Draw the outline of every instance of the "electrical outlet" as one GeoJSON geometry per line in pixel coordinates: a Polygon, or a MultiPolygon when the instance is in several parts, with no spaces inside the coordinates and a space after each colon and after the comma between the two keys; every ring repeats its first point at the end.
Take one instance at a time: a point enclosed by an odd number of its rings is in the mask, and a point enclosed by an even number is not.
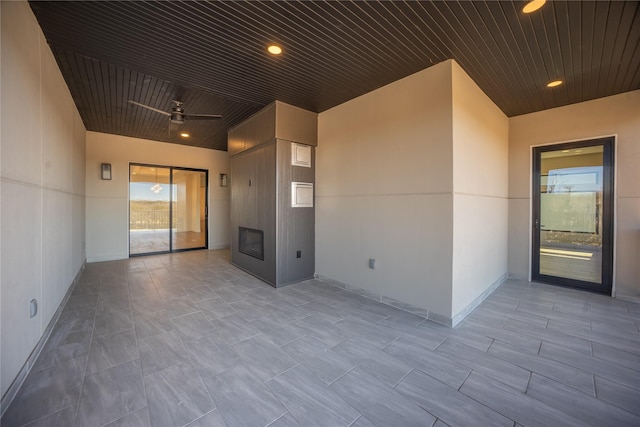
{"type": "Polygon", "coordinates": [[[369,261],[369,268],[373,270],[374,269],[376,268],[376,260],[372,258],[370,258],[369,261]]]}
{"type": "Polygon", "coordinates": [[[299,249],[296,253],[296,258],[301,258],[302,255],[300,250],[299,249]]]}
{"type": "Polygon", "coordinates": [[[36,299],[32,299],[30,302],[30,318],[32,318],[36,316],[38,311],[38,306],[37,301],[36,299]]]}

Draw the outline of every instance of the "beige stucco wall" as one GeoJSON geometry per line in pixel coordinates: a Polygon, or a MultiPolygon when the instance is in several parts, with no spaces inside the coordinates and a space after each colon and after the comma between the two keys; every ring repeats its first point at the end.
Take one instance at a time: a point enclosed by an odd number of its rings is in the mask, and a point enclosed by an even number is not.
{"type": "Polygon", "coordinates": [[[615,254],[614,289],[617,296],[636,298],[640,297],[640,167],[640,91],[633,91],[609,97],[511,118],[509,122],[509,272],[511,277],[528,278],[530,270],[531,232],[530,224],[531,170],[531,147],[541,145],[616,135],[616,173],[615,254]]]}
{"type": "Polygon", "coordinates": [[[86,208],[87,262],[128,258],[128,208],[129,186],[129,163],[137,163],[205,169],[209,171],[209,249],[229,247],[229,187],[220,187],[218,183],[219,173],[228,173],[228,156],[227,152],[94,132],[87,132],[86,145],[86,208]],[[112,180],[100,180],[100,167],[101,163],[112,163],[112,180]]]}
{"type": "Polygon", "coordinates": [[[465,309],[472,308],[490,287],[499,285],[507,276],[508,198],[508,117],[490,100],[457,63],[453,62],[452,70],[453,128],[453,234],[452,316],[465,315],[465,309]]]}
{"type": "Polygon", "coordinates": [[[429,310],[446,317],[451,317],[452,187],[451,61],[446,61],[319,114],[318,127],[316,210],[316,270],[318,274],[429,310]],[[377,259],[375,271],[367,266],[369,258],[377,259]]]}
{"type": "Polygon", "coordinates": [[[2,105],[0,131],[1,257],[0,293],[1,311],[0,381],[3,395],[17,376],[48,325],[85,260],[85,188],[84,184],[85,130],[67,87],[34,16],[27,2],[4,2],[0,3],[1,17],[1,69],[2,105]],[[32,298],[38,299],[39,313],[32,319],[29,315],[29,303],[32,298]]]}

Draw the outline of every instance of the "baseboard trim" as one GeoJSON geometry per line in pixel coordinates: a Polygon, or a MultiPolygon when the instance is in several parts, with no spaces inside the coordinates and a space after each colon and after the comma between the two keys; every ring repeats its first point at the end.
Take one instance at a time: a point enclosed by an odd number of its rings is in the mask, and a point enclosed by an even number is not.
{"type": "Polygon", "coordinates": [[[74,290],[87,264],[86,258],[71,284],[44,332],[16,377],[3,396],[0,402],[0,417],[4,416],[6,411],[17,394],[31,370],[35,364],[52,332],[67,302],[74,290]]]}
{"type": "Polygon", "coordinates": [[[451,327],[455,327],[463,320],[485,300],[489,296],[499,287],[506,281],[508,277],[505,273],[480,295],[464,308],[454,316],[452,317],[451,322],[451,327]]]}
{"type": "Polygon", "coordinates": [[[92,263],[108,261],[112,261],[128,259],[130,255],[125,255],[119,254],[121,255],[114,255],[97,257],[87,258],[86,262],[88,263],[92,263]]]}
{"type": "Polygon", "coordinates": [[[446,326],[451,326],[450,320],[446,317],[427,309],[388,297],[381,293],[364,289],[356,286],[327,277],[322,275],[316,274],[318,280],[329,285],[334,286],[376,301],[424,318],[446,326]]]}
{"type": "Polygon", "coordinates": [[[473,301],[457,314],[453,317],[449,317],[436,312],[385,296],[381,293],[360,288],[353,285],[330,278],[316,273],[315,275],[316,279],[329,285],[337,287],[373,300],[425,318],[439,324],[452,328],[456,326],[463,320],[503,283],[507,280],[507,273],[502,276],[473,301]]]}

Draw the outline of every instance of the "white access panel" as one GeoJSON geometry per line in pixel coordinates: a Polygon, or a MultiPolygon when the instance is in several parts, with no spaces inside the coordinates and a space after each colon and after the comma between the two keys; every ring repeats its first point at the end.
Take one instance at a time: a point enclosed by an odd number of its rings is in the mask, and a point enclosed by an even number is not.
{"type": "Polygon", "coordinates": [[[295,143],[291,143],[292,151],[292,159],[291,164],[294,166],[311,167],[311,157],[312,155],[311,146],[295,143]]]}
{"type": "Polygon", "coordinates": [[[313,207],[313,183],[296,182],[292,182],[291,188],[292,190],[292,207],[313,207]]]}

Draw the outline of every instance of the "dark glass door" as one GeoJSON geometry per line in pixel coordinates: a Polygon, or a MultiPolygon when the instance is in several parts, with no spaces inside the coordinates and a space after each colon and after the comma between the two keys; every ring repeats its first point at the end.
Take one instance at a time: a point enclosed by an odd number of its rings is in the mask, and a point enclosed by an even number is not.
{"type": "Polygon", "coordinates": [[[612,286],[613,250],[613,138],[600,139],[533,148],[533,243],[532,280],[574,287],[610,294],[612,286]]]}

